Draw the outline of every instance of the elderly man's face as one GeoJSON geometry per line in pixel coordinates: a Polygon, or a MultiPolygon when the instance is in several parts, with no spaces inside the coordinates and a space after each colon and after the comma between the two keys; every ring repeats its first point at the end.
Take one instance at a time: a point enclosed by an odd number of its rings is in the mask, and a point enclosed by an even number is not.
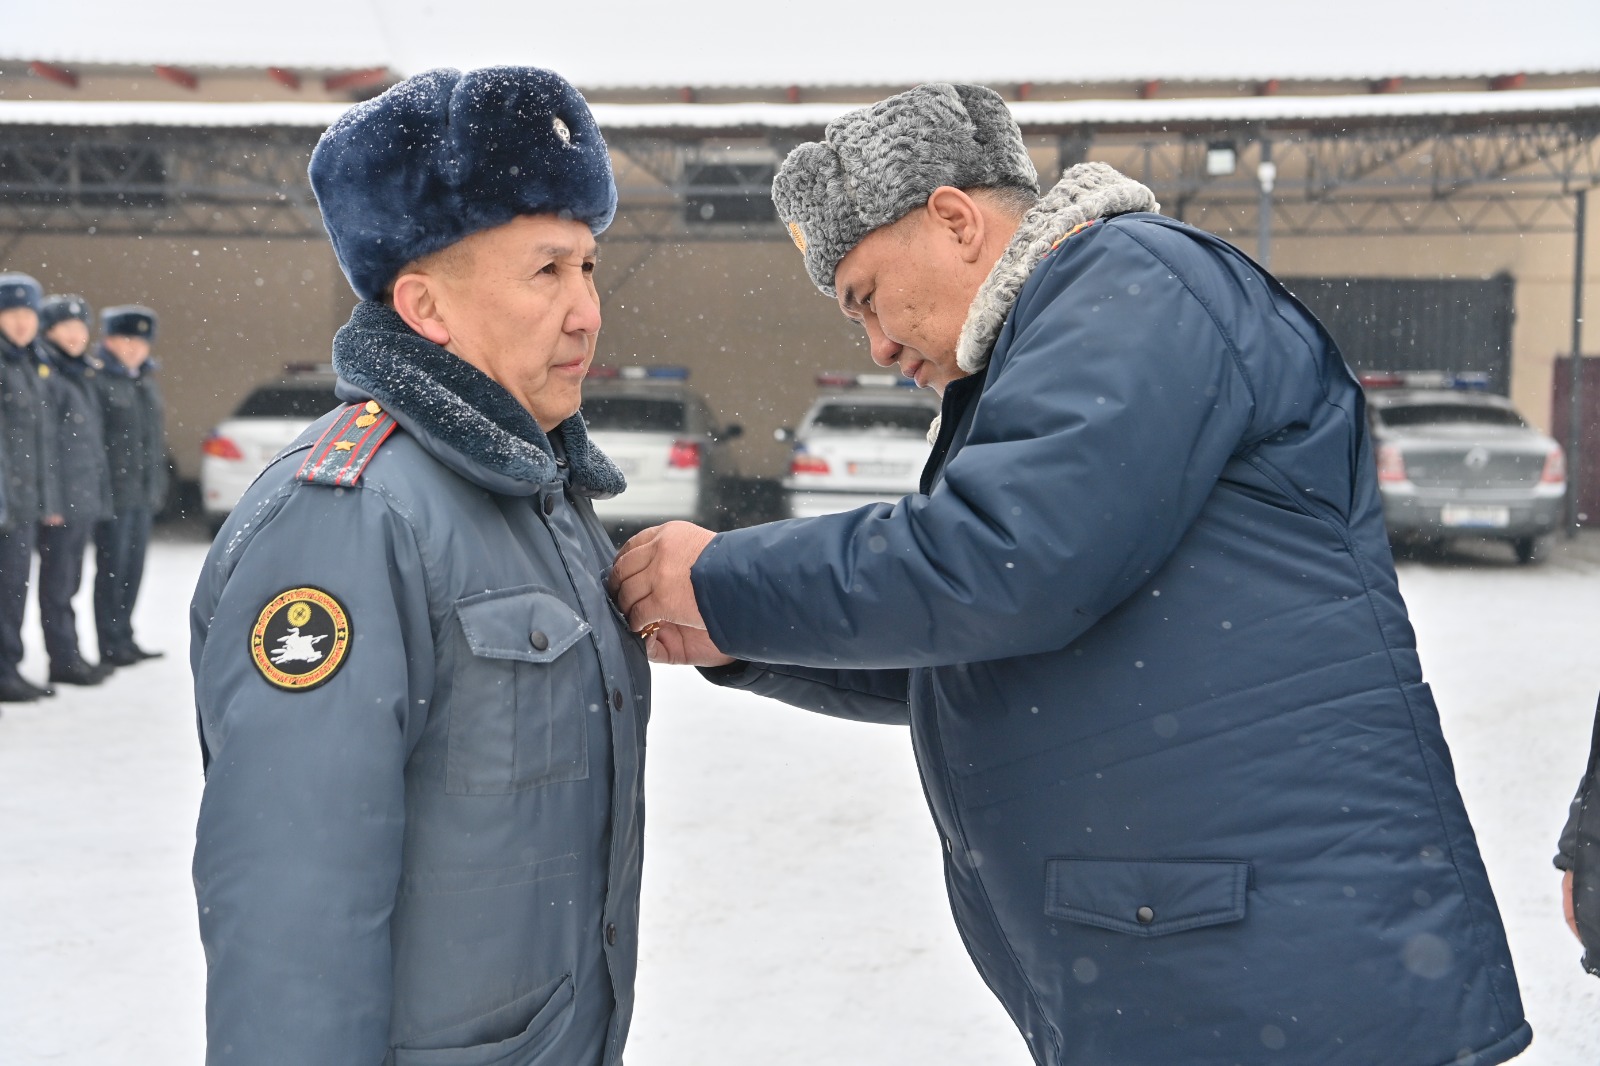
{"type": "Polygon", "coordinates": [[[581,401],[581,386],[595,352],[601,318],[594,276],[598,249],[586,223],[540,215],[519,217],[501,226],[469,235],[449,251],[449,262],[433,274],[439,316],[450,335],[445,347],[504,386],[547,432],[578,411],[581,401]]]}
{"type": "Polygon", "coordinates": [[[843,257],[835,271],[835,285],[842,312],[865,328],[873,361],[881,367],[897,367],[902,374],[942,395],[949,382],[968,375],[957,365],[957,344],[966,314],[987,269],[977,270],[955,251],[948,228],[927,211],[918,210],[895,223],[872,232],[843,257]]]}
{"type": "Polygon", "coordinates": [[[77,319],[67,319],[53,325],[46,333],[47,338],[62,351],[72,357],[82,356],[87,349],[89,338],[88,325],[77,319]]]}
{"type": "Polygon", "coordinates": [[[31,343],[37,335],[38,317],[35,311],[27,307],[13,307],[0,311],[0,334],[14,345],[20,347],[31,343]]]}

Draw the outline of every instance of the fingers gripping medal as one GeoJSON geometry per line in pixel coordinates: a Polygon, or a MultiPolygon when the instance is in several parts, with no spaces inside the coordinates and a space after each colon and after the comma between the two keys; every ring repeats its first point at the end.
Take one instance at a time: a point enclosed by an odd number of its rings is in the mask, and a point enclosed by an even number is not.
{"type": "Polygon", "coordinates": [[[351,632],[350,620],[344,606],[331,594],[317,587],[305,586],[286,590],[269,601],[260,613],[251,634],[250,653],[252,661],[263,677],[275,687],[290,691],[307,691],[325,683],[341,668],[349,652],[351,632]]]}

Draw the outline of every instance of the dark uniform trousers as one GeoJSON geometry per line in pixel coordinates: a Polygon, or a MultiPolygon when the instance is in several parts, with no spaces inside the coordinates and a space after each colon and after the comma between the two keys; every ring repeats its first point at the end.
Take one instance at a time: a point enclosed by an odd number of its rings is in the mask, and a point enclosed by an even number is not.
{"type": "Polygon", "coordinates": [[[33,522],[24,522],[9,530],[0,531],[0,676],[17,675],[24,653],[21,632],[26,605],[33,551],[35,547],[36,527],[33,522]]]}
{"type": "Polygon", "coordinates": [[[134,646],[131,616],[141,582],[152,523],[152,512],[142,508],[125,511],[96,524],[94,535],[97,568],[93,598],[100,653],[102,657],[129,650],[134,646]]]}
{"type": "Polygon", "coordinates": [[[92,532],[92,522],[69,522],[59,526],[40,525],[38,529],[39,574],[38,591],[41,626],[49,659],[53,667],[64,668],[81,661],[75,612],[71,601],[81,585],[85,552],[92,532]]]}

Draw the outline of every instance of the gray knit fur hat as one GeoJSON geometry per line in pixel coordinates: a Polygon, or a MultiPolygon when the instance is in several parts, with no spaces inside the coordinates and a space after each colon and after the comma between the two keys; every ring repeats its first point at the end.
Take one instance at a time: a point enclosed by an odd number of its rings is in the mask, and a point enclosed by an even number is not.
{"type": "Polygon", "coordinates": [[[1016,123],[1002,97],[987,87],[931,82],[864,108],[846,113],[827,126],[822,142],[804,142],[790,153],[773,181],[772,196],[778,213],[803,255],[808,274],[821,292],[834,297],[835,267],[869,232],[897,221],[925,203],[936,188],[1022,187],[1038,193],[1038,177],[1016,123]]]}

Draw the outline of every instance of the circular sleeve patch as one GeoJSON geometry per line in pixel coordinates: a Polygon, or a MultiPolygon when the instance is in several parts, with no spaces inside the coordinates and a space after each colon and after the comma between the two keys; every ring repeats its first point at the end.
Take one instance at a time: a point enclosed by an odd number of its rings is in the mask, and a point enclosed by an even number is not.
{"type": "Polygon", "coordinates": [[[275,596],[262,610],[251,634],[250,655],[259,672],[272,685],[290,691],[308,691],[328,681],[342,666],[349,652],[351,628],[347,611],[333,595],[319,588],[306,586],[289,589],[275,596]]]}

